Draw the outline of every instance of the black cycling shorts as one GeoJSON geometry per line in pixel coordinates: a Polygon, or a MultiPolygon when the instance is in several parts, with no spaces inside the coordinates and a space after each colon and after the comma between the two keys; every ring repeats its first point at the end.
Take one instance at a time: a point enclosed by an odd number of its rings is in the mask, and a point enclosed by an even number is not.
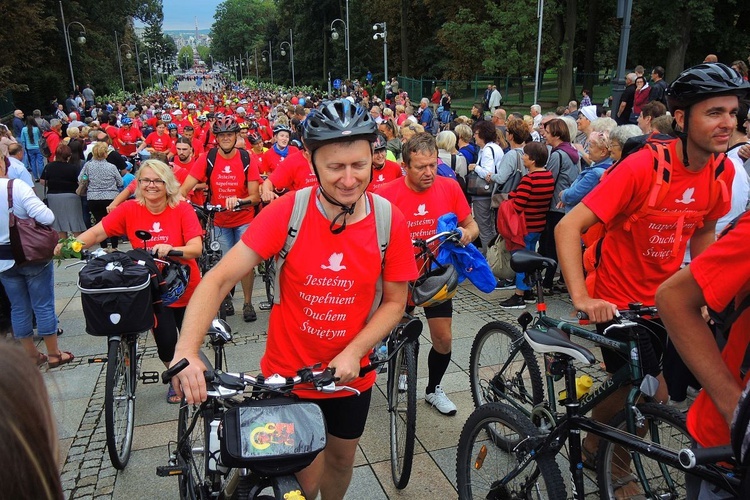
{"type": "MultiPolygon", "coordinates": [[[[638,327],[638,343],[643,374],[648,374],[655,377],[661,373],[662,369],[661,362],[666,348],[667,334],[661,321],[657,319],[651,320],[639,319],[634,321],[642,325],[638,327]]],[[[624,354],[606,347],[601,347],[602,357],[608,373],[614,373],[629,362],[624,354]]],[[[615,340],[627,341],[627,332],[621,329],[613,329],[608,332],[606,336],[615,340]]],[[[602,335],[604,330],[610,323],[596,325],[597,332],[602,335]]]]}
{"type": "MultiPolygon", "coordinates": [[[[424,314],[427,319],[436,318],[452,318],[453,310],[452,303],[452,299],[450,299],[438,305],[424,308],[424,314]]],[[[414,310],[416,306],[408,306],[406,309],[406,313],[411,314],[414,310]]]]}
{"type": "Polygon", "coordinates": [[[358,396],[354,394],[350,396],[331,398],[306,400],[317,404],[321,409],[325,419],[328,433],[340,439],[358,439],[363,433],[368,416],[372,392],[372,388],[364,391],[358,396]]]}

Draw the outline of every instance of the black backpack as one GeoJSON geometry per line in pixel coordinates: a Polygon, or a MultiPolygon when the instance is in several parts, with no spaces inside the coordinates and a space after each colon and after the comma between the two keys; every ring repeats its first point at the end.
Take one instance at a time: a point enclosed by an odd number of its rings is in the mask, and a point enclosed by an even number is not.
{"type": "Polygon", "coordinates": [[[44,158],[49,158],[52,156],[52,152],[48,143],[47,138],[47,133],[55,133],[53,132],[46,132],[41,135],[39,143],[39,149],[41,153],[44,158]]]}

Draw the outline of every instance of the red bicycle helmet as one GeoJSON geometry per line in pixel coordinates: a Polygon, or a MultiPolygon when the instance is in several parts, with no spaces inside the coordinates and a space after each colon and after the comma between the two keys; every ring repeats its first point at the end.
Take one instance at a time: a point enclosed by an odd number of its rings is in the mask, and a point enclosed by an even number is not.
{"type": "Polygon", "coordinates": [[[216,135],[220,133],[232,132],[236,133],[239,132],[240,128],[236,120],[231,116],[223,116],[216,119],[212,127],[212,132],[216,135]]]}

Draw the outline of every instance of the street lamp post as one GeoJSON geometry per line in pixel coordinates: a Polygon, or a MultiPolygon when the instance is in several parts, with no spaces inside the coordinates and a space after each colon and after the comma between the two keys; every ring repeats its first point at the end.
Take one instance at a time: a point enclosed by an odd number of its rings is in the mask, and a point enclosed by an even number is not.
{"type": "Polygon", "coordinates": [[[544,9],[544,0],[538,0],[538,12],[537,14],[539,19],[538,28],[538,39],[536,59],[535,79],[534,100],[534,104],[538,104],[538,97],[540,85],[540,57],[542,33],[542,29],[544,9]]]}
{"type": "MultiPolygon", "coordinates": [[[[349,27],[348,23],[339,18],[332,20],[330,30],[331,28],[331,36],[333,40],[337,40],[339,38],[339,34],[334,27],[334,25],[337,21],[342,23],[344,27],[345,35],[345,48],[347,55],[347,80],[351,81],[350,51],[349,38],[349,27]]],[[[347,1],[347,18],[348,20],[348,0],[347,1]]]]}
{"type": "Polygon", "coordinates": [[[68,59],[73,92],[76,88],[76,87],[72,62],[72,48],[69,37],[69,29],[71,25],[76,24],[80,26],[83,32],[78,38],[79,44],[83,44],[87,41],[85,37],[86,33],[85,27],[79,22],[75,21],[71,22],[66,25],[63,10],[62,1],[59,2],[61,14],[61,18],[64,34],[67,55],[68,59]]]}
{"type": "MultiPolygon", "coordinates": [[[[373,30],[376,31],[382,28],[382,32],[375,33],[372,39],[376,40],[381,37],[383,41],[384,53],[384,80],[387,86],[388,78],[388,63],[387,40],[387,26],[385,21],[381,23],[375,23],[373,26],[373,30]]],[[[385,93],[385,85],[384,87],[384,95],[385,93]]]]}
{"type": "Polygon", "coordinates": [[[138,40],[136,40],[134,44],[135,48],[138,75],[139,79],[139,83],[141,94],[143,94],[143,86],[141,73],[140,64],[141,62],[139,57],[138,48],[138,40]]]}
{"type": "Polygon", "coordinates": [[[266,58],[264,54],[267,54],[270,68],[271,83],[273,86],[273,75],[272,54],[272,46],[270,40],[269,43],[269,51],[263,50],[261,54],[262,54],[263,58],[262,57],[263,62],[266,62],[266,58]]]}
{"type": "Polygon", "coordinates": [[[259,73],[258,62],[257,51],[257,47],[255,47],[254,52],[254,57],[256,73],[256,81],[259,82],[259,73]]]}
{"type": "Polygon", "coordinates": [[[123,91],[125,91],[124,78],[123,73],[121,48],[124,46],[128,48],[128,50],[125,55],[126,58],[129,59],[132,57],[130,46],[124,43],[122,44],[119,43],[116,30],[115,33],[115,39],[117,47],[118,62],[120,71],[121,81],[123,91]]]}
{"type": "Polygon", "coordinates": [[[291,70],[292,76],[292,86],[294,87],[296,86],[295,81],[294,63],[293,40],[292,31],[290,28],[290,41],[283,41],[280,43],[281,55],[284,56],[286,55],[286,50],[285,52],[284,45],[286,44],[290,51],[291,70]]]}

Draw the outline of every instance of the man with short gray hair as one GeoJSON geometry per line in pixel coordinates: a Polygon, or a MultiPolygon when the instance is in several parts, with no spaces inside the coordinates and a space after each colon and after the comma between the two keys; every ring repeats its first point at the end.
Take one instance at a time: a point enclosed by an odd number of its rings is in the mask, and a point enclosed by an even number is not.
{"type": "Polygon", "coordinates": [[[541,115],[542,107],[538,104],[534,104],[530,106],[530,113],[533,119],[533,127],[537,132],[542,120],[542,113],[541,115]]]}
{"type": "Polygon", "coordinates": [[[9,179],[19,179],[27,183],[30,187],[34,188],[34,182],[30,173],[23,164],[24,152],[23,147],[18,143],[13,143],[8,146],[8,160],[10,164],[7,170],[7,175],[9,179]]]}
{"type": "Polygon", "coordinates": [[[634,73],[629,73],[626,77],[626,86],[621,97],[617,114],[615,118],[619,126],[620,125],[630,124],[630,117],[634,103],[635,91],[635,81],[638,76],[634,73]]]}
{"type": "Polygon", "coordinates": [[[41,112],[38,108],[33,111],[33,116],[38,126],[42,132],[48,131],[50,128],[50,123],[46,119],[41,116],[41,112]]]}
{"type": "Polygon", "coordinates": [[[498,90],[496,85],[492,85],[492,93],[490,94],[489,107],[489,111],[493,111],[501,106],[502,100],[502,96],[498,90]]]}

